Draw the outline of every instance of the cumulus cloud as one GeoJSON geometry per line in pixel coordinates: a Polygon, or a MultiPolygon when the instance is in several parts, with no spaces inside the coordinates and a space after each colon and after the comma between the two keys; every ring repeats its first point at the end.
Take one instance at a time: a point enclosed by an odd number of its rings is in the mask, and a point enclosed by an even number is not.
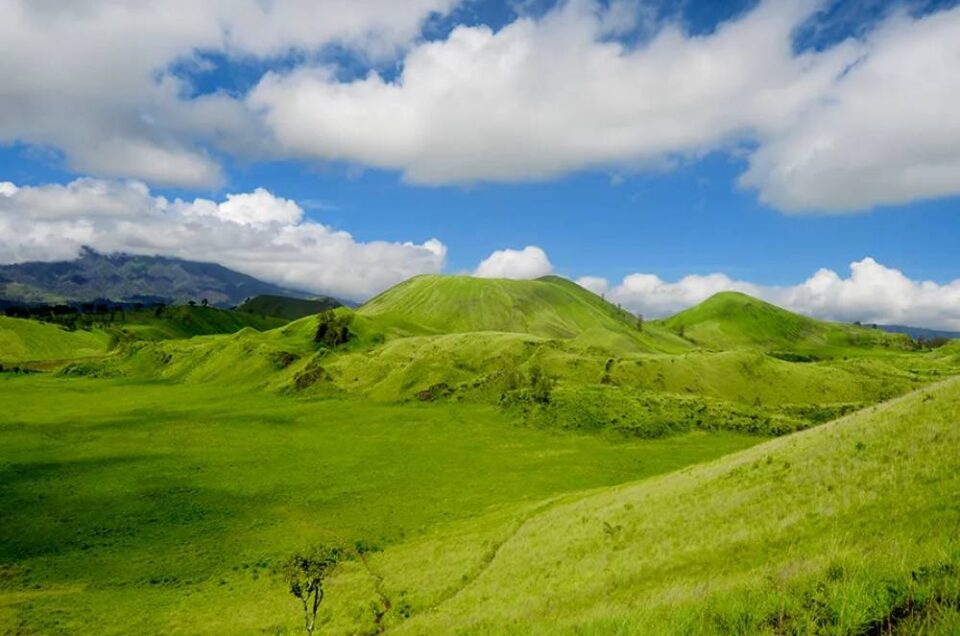
{"type": "Polygon", "coordinates": [[[49,261],[75,258],[82,246],[91,246],[99,251],[165,255],[219,263],[236,270],[288,287],[360,300],[414,275],[439,272],[445,264],[446,246],[434,238],[421,244],[378,241],[358,242],[350,234],[307,219],[298,204],[258,187],[254,192],[228,195],[225,201],[168,199],[153,195],[145,184],[133,181],[110,181],[86,178],[68,183],[18,187],[8,182],[0,182],[0,262],[49,261]]]}
{"type": "Polygon", "coordinates": [[[287,74],[268,73],[249,97],[285,151],[302,156],[355,162],[402,171],[411,182],[434,184],[487,180],[506,181],[546,178],[587,167],[658,160],[671,153],[694,153],[726,144],[748,131],[771,131],[792,123],[854,58],[852,47],[840,46],[821,54],[794,55],[790,34],[804,14],[802,2],[767,2],[738,21],[725,24],[708,37],[688,37],[675,26],[666,26],[646,45],[632,50],[609,39],[609,14],[592,2],[566,2],[540,19],[522,18],[495,33],[485,26],[456,28],[446,40],[421,43],[406,56],[402,76],[390,83],[375,73],[354,81],[340,82],[329,68],[299,68],[287,74]]]}
{"type": "Polygon", "coordinates": [[[644,4],[631,0],[567,0],[538,16],[523,15],[496,32],[484,25],[455,27],[444,39],[423,40],[419,33],[427,16],[451,11],[462,0],[230,0],[129,2],[0,0],[0,39],[13,54],[0,56],[0,142],[22,142],[61,150],[73,171],[101,176],[138,178],[152,184],[203,187],[223,180],[218,156],[339,161],[398,171],[413,184],[450,184],[548,179],[583,169],[635,170],[720,149],[743,153],[749,165],[739,182],[768,204],[786,211],[848,211],[960,193],[960,83],[960,6],[918,17],[897,12],[864,35],[818,50],[797,51],[792,38],[820,3],[803,0],[766,0],[707,34],[690,34],[677,24],[644,20],[644,4]],[[286,71],[265,73],[245,96],[217,90],[197,96],[178,70],[210,63],[199,51],[237,60],[253,57],[267,65],[285,54],[304,61],[286,71]],[[330,44],[341,44],[367,59],[394,61],[401,74],[388,80],[374,71],[358,79],[344,79],[339,67],[315,65],[313,53],[330,44]],[[624,44],[643,31],[640,44],[624,44]]]}
{"type": "Polygon", "coordinates": [[[857,210],[880,204],[891,204],[960,193],[960,107],[960,71],[960,7],[917,19],[899,14],[870,35],[862,47],[856,65],[834,83],[794,124],[764,138],[759,150],[750,157],[748,171],[742,176],[741,184],[758,189],[762,200],[783,210],[857,210]]]}
{"type": "Polygon", "coordinates": [[[544,250],[536,246],[527,246],[521,250],[507,249],[495,251],[478,265],[474,273],[476,277],[489,278],[532,279],[551,274],[553,268],[544,250]]]}
{"type": "Polygon", "coordinates": [[[604,9],[597,3],[584,0],[564,3],[539,19],[524,17],[495,33],[484,26],[456,28],[446,40],[421,43],[406,56],[401,77],[387,82],[375,73],[354,81],[341,82],[329,68],[300,67],[286,74],[268,73],[248,98],[285,153],[324,160],[341,160],[400,171],[409,182],[428,184],[545,179],[584,168],[645,165],[746,143],[756,148],[741,184],[758,190],[763,201],[786,210],[847,210],[960,193],[960,109],[952,108],[960,99],[960,7],[917,19],[900,13],[860,41],[849,40],[821,51],[795,52],[792,34],[818,5],[802,1],[767,2],[706,36],[693,36],[668,23],[642,45],[631,49],[610,39],[611,32],[632,28],[633,3],[617,2],[604,9]]]}
{"type": "Polygon", "coordinates": [[[6,52],[0,59],[0,142],[20,142],[56,148],[64,152],[69,166],[77,172],[142,179],[155,184],[199,187],[219,182],[222,170],[209,151],[211,147],[242,155],[265,156],[270,152],[259,124],[239,99],[221,92],[190,98],[191,86],[171,71],[172,65],[195,66],[204,64],[197,51],[222,53],[231,58],[256,56],[267,59],[294,51],[311,52],[334,42],[369,55],[389,55],[418,35],[422,21],[434,11],[447,12],[457,0],[274,0],[221,0],[129,2],[0,0],[0,38],[6,52]]]}
{"type": "Polygon", "coordinates": [[[945,284],[911,279],[898,270],[885,266],[868,257],[850,264],[850,274],[846,279],[830,269],[822,269],[800,284],[793,286],[765,286],[733,279],[723,274],[691,275],[674,282],[665,281],[655,275],[637,273],[626,276],[618,285],[612,285],[603,278],[589,277],[578,279],[579,284],[633,311],[652,317],[664,317],[698,303],[721,291],[738,291],[758,297],[796,312],[824,319],[884,324],[904,324],[960,331],[960,279],[945,284]]]}

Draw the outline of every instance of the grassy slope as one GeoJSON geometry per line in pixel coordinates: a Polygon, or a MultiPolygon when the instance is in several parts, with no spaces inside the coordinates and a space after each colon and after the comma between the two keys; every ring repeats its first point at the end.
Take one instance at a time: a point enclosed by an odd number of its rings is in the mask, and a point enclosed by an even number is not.
{"type": "Polygon", "coordinates": [[[107,353],[111,337],[102,330],[84,331],[68,331],[58,326],[35,321],[0,316],[0,363],[8,364],[28,361],[73,359],[103,355],[107,353]]]}
{"type": "Polygon", "coordinates": [[[756,346],[768,350],[778,350],[818,353],[822,355],[843,355],[870,348],[901,350],[906,349],[910,341],[906,336],[846,324],[825,322],[796,314],[747,295],[735,292],[721,292],[695,306],[681,312],[662,322],[666,327],[676,332],[683,330],[684,336],[702,346],[714,349],[728,349],[740,346],[756,346]]]}
{"type": "MultiPolygon", "coordinates": [[[[543,511],[513,530],[484,569],[440,606],[404,625],[403,633],[565,633],[594,634],[852,633],[954,634],[960,624],[960,379],[950,381],[803,433],[770,442],[708,464],[631,485],[618,487],[543,511]]],[[[392,589],[404,589],[412,553],[383,554],[379,564],[392,589]]],[[[480,546],[474,559],[483,560],[480,546]]]]}
{"type": "Polygon", "coordinates": [[[550,338],[581,338],[585,347],[610,341],[636,350],[659,351],[683,351],[690,348],[689,344],[660,328],[653,327],[640,333],[636,330],[634,318],[572,282],[555,276],[527,281],[499,279],[481,279],[465,276],[417,276],[388,290],[359,308],[358,314],[400,331],[412,334],[441,334],[490,331],[519,333],[550,338]]]}
{"type": "MultiPolygon", "coordinates": [[[[237,386],[318,396],[360,396],[386,401],[412,400],[427,390],[437,398],[499,403],[523,386],[535,367],[559,381],[557,401],[544,416],[532,412],[527,419],[540,423],[551,422],[566,428],[596,429],[611,426],[645,437],[724,422],[723,428],[769,433],[796,430],[864,405],[888,399],[956,371],[959,360],[943,353],[866,349],[850,359],[834,358],[812,363],[789,362],[745,346],[722,352],[695,351],[677,355],[643,353],[631,348],[584,346],[580,336],[564,339],[501,331],[463,332],[407,336],[392,315],[363,309],[357,314],[343,307],[337,311],[352,315],[356,339],[336,352],[318,348],[313,341],[317,318],[307,317],[265,334],[246,329],[229,336],[198,338],[131,347],[127,356],[102,369],[77,368],[78,373],[113,374],[191,382],[229,381],[237,386]],[[596,402],[601,396],[607,404],[599,409],[582,410],[578,404],[596,402]],[[686,422],[681,426],[664,426],[666,418],[686,422]]],[[[630,326],[615,321],[618,330],[594,326],[589,329],[638,342],[630,326]]],[[[505,281],[469,281],[469,289],[484,288],[492,294],[503,292],[505,281]]],[[[554,282],[535,281],[534,289],[566,294],[568,290],[554,282]]],[[[581,289],[604,310],[617,311],[581,289]]],[[[532,321],[544,315],[534,307],[529,312],[532,321]]],[[[464,281],[454,277],[443,281],[458,287],[464,281]]],[[[597,318],[592,304],[584,315],[597,318]]],[[[482,320],[487,312],[477,312],[473,319],[482,320]]],[[[432,290],[434,276],[424,279],[432,290]]]]}
{"type": "Polygon", "coordinates": [[[245,328],[251,328],[262,331],[277,328],[287,323],[286,319],[208,307],[181,305],[165,308],[162,315],[158,318],[153,311],[130,312],[120,329],[138,339],[149,340],[159,340],[188,338],[199,335],[230,334],[245,328]]]}
{"type": "Polygon", "coordinates": [[[340,302],[332,298],[306,299],[272,295],[259,295],[246,301],[236,308],[237,312],[282,318],[286,320],[294,320],[341,306],[340,302]]]}
{"type": "Polygon", "coordinates": [[[193,634],[300,633],[298,610],[282,583],[269,576],[272,565],[298,549],[334,534],[383,546],[416,539],[438,524],[463,524],[480,515],[510,518],[519,507],[572,490],[610,485],[675,469],[749,446],[756,437],[698,434],[653,441],[610,441],[594,436],[559,434],[516,426],[494,407],[467,404],[389,405],[364,402],[302,400],[234,389],[228,383],[200,385],[0,376],[0,520],[0,633],[193,634]]]}

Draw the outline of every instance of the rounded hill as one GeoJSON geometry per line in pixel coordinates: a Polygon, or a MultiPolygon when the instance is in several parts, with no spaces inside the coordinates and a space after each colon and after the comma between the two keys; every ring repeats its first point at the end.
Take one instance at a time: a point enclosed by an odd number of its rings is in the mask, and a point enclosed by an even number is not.
{"type": "Polygon", "coordinates": [[[589,330],[598,328],[619,331],[630,329],[635,325],[635,318],[573,282],[554,276],[531,280],[485,279],[465,276],[426,275],[413,278],[390,289],[369,301],[358,310],[358,314],[413,333],[455,333],[489,331],[523,333],[546,337],[573,338],[589,330]]]}

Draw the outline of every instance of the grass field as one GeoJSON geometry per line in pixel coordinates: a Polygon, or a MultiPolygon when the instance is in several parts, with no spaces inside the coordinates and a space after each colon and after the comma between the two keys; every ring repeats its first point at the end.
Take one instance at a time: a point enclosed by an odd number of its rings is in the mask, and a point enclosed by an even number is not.
{"type": "Polygon", "coordinates": [[[302,613],[274,571],[292,553],[319,542],[361,543],[373,550],[344,564],[331,581],[321,611],[322,633],[502,634],[955,634],[960,628],[960,389],[958,344],[926,351],[905,337],[805,318],[741,295],[722,294],[669,320],[643,323],[566,280],[485,281],[463,277],[417,277],[356,310],[337,308],[352,337],[334,348],[315,339],[322,319],[312,316],[278,326],[203,308],[176,308],[162,320],[129,321],[126,337],[108,330],[71,332],[27,320],[8,325],[5,348],[28,360],[47,360],[48,374],[0,373],[0,634],[302,634],[302,613]]]}
{"type": "Polygon", "coordinates": [[[506,515],[543,498],[665,472],[752,445],[757,437],[700,433],[654,441],[612,441],[594,436],[562,434],[515,426],[493,407],[474,405],[387,405],[358,402],[299,400],[196,386],[8,376],[0,381],[0,401],[6,408],[0,431],[0,511],[0,561],[3,565],[0,598],[0,631],[15,633],[247,633],[279,626],[293,630],[299,617],[284,588],[267,575],[272,563],[330,533],[383,546],[414,539],[436,526],[485,514],[506,515]],[[272,601],[248,616],[241,609],[258,596],[272,601]],[[223,608],[236,608],[240,615],[223,614],[223,608]]]}

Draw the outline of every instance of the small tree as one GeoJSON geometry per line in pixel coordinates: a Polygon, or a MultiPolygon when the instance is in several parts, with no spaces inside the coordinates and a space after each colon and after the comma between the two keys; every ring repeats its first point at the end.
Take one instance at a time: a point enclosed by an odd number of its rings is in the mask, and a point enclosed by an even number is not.
{"type": "Polygon", "coordinates": [[[207,298],[203,298],[201,301],[202,308],[203,307],[208,307],[209,302],[207,298]]]}
{"type": "Polygon", "coordinates": [[[190,300],[189,299],[188,304],[191,307],[195,307],[196,305],[196,301],[192,300],[190,300]]]}
{"type": "Polygon", "coordinates": [[[636,321],[636,327],[639,332],[642,332],[644,327],[644,318],[642,314],[637,314],[636,321]]]}
{"type": "Polygon", "coordinates": [[[312,636],[315,630],[317,613],[324,596],[324,581],[333,574],[339,565],[348,556],[341,546],[317,545],[305,552],[296,554],[286,563],[282,572],[292,595],[301,601],[304,613],[305,629],[308,635],[312,636]]]}

